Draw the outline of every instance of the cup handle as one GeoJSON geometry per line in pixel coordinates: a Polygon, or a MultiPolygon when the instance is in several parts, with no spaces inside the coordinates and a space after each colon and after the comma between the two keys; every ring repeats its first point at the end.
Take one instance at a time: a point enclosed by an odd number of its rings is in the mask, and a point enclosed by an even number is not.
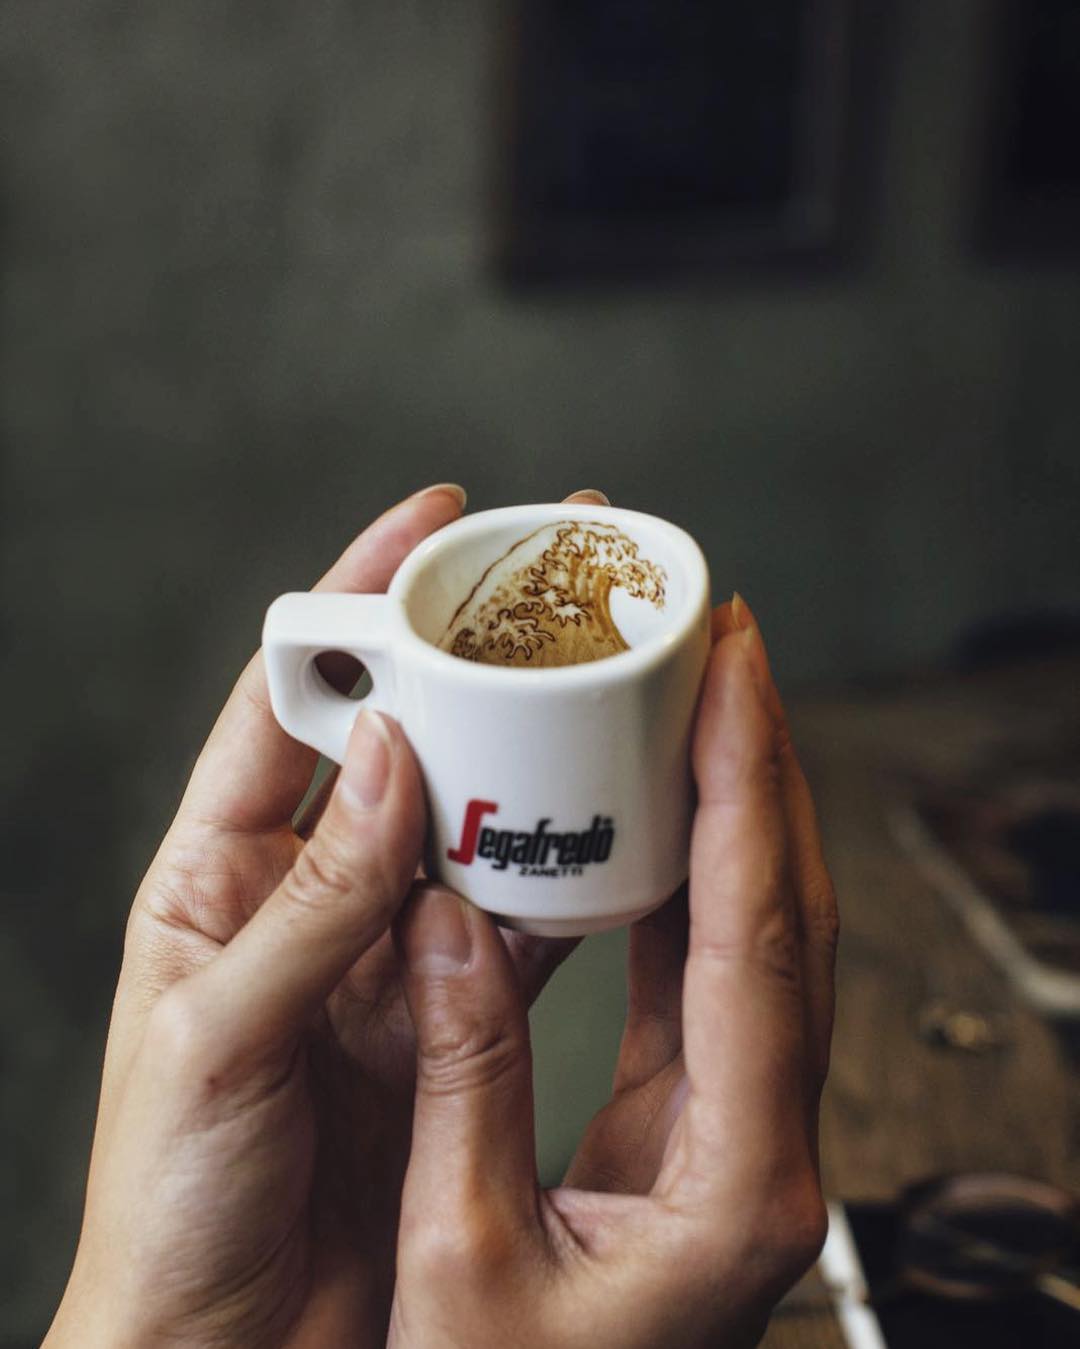
{"type": "Polygon", "coordinates": [[[400,602],[388,596],[305,592],[282,595],[269,606],[263,629],[263,650],[272,709],[279,723],[291,736],[340,764],[360,706],[393,712],[395,685],[392,649],[403,620],[400,602]],[[360,702],[335,691],[320,675],[314,662],[318,655],[329,650],[343,651],[362,661],[373,679],[373,690],[360,702]]]}

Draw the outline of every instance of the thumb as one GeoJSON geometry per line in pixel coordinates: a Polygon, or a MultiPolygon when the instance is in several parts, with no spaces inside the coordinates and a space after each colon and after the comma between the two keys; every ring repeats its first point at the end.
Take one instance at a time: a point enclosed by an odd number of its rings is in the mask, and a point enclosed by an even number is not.
{"type": "Polygon", "coordinates": [[[417,1087],[411,1153],[403,1197],[403,1234],[419,1221],[434,1219],[431,1201],[437,1195],[440,1220],[465,1239],[478,1227],[490,1233],[492,1220],[501,1215],[515,1227],[536,1213],[536,1182],[530,1052],[526,1009],[510,957],[494,921],[449,890],[432,884],[419,885],[395,927],[403,963],[405,993],[417,1036],[417,1087]]]}
{"type": "Polygon", "coordinates": [[[409,887],[418,865],[425,815],[419,771],[405,737],[397,724],[376,711],[359,711],[335,788],[317,827],[282,882],[217,958],[186,982],[200,985],[190,991],[212,1018],[225,1051],[290,1049],[313,1015],[353,965],[388,928],[409,887]]]}

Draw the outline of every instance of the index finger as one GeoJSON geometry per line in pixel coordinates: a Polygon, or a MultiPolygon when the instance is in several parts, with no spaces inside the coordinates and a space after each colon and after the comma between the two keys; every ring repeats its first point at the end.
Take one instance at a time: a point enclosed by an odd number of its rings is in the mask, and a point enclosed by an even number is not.
{"type": "MultiPolygon", "coordinates": [[[[278,724],[270,705],[262,653],[258,652],[245,668],[216,723],[197,762],[180,808],[180,815],[230,832],[259,833],[288,824],[309,783],[317,760],[316,752],[292,739],[278,724]]],[[[464,490],[452,484],[441,484],[423,491],[392,507],[361,533],[315,586],[315,590],[375,593],[385,590],[404,557],[428,535],[461,515],[465,499],[464,490]]]]}

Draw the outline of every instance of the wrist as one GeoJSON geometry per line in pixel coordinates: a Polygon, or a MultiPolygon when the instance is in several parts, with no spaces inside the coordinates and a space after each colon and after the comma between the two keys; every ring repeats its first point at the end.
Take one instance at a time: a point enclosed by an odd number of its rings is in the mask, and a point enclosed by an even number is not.
{"type": "Polygon", "coordinates": [[[146,1337],[123,1323],[124,1319],[115,1306],[110,1306],[107,1312],[102,1299],[81,1298],[69,1284],[42,1345],[42,1349],[139,1349],[149,1343],[146,1337]]]}
{"type": "Polygon", "coordinates": [[[146,1349],[155,1341],[144,1321],[135,1314],[131,1297],[124,1295],[123,1287],[111,1276],[115,1269],[101,1259],[93,1244],[86,1241],[85,1234],[79,1246],[68,1282],[41,1349],[146,1349]]]}

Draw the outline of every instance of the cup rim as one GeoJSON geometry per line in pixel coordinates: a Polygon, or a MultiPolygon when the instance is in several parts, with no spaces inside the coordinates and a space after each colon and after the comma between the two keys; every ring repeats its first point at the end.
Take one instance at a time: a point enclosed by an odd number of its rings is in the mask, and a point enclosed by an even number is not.
{"type": "Polygon", "coordinates": [[[414,548],[395,572],[387,593],[400,604],[403,643],[412,655],[443,675],[525,692],[556,684],[563,688],[629,680],[661,662],[682,645],[708,611],[710,598],[707,562],[698,543],[681,527],[648,513],[611,506],[551,502],[501,507],[467,515],[437,530],[414,548]],[[559,520],[593,520],[603,523],[635,525],[662,534],[672,551],[682,559],[688,596],[681,618],[669,628],[625,652],[581,664],[533,669],[483,664],[464,660],[440,649],[417,633],[408,616],[406,601],[415,584],[443,552],[468,538],[516,521],[535,529],[559,520]]]}

